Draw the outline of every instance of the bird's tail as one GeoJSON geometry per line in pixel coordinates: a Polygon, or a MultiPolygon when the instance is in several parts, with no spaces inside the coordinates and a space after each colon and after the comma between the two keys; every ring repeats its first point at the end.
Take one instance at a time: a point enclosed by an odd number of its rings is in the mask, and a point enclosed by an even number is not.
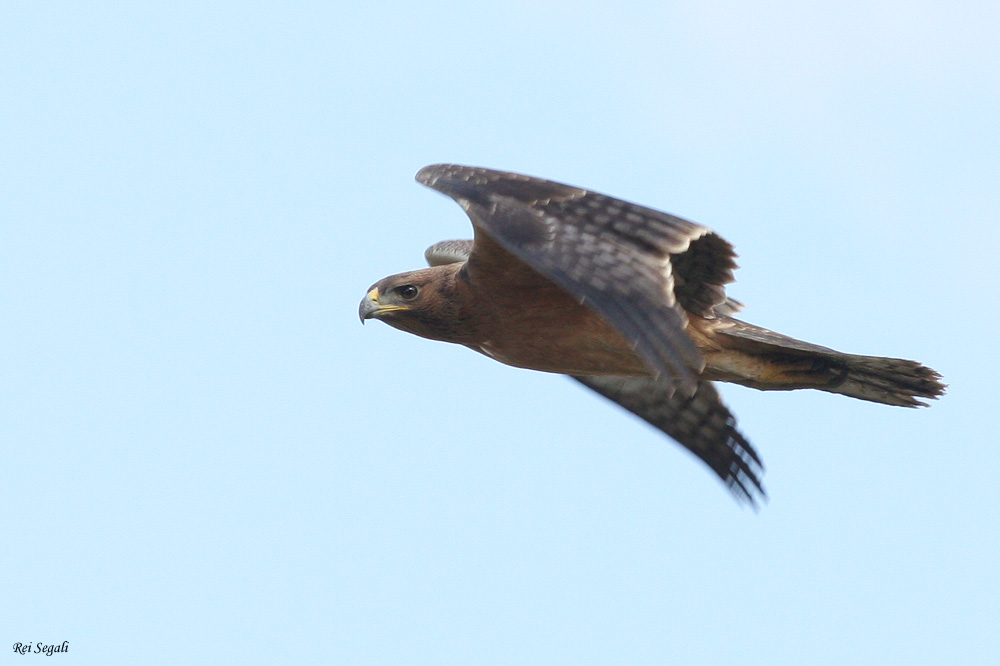
{"type": "Polygon", "coordinates": [[[831,392],[838,393],[865,400],[887,404],[911,407],[927,406],[920,399],[935,399],[944,393],[945,385],[940,382],[940,375],[935,371],[914,361],[880,357],[843,354],[841,358],[847,370],[843,383],[821,389],[831,392]]]}
{"type": "Polygon", "coordinates": [[[739,320],[728,319],[726,326],[718,330],[719,338],[727,341],[726,349],[715,354],[707,354],[709,376],[766,390],[788,390],[800,388],[812,388],[885,404],[911,407],[926,406],[920,399],[934,399],[943,394],[945,387],[936,371],[911,360],[847,354],[797,340],[739,320]]]}

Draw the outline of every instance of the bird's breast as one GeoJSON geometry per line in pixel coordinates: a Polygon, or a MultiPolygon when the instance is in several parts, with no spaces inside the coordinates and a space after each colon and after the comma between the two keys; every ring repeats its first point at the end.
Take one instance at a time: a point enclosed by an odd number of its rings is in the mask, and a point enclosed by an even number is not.
{"type": "Polygon", "coordinates": [[[583,306],[573,303],[562,307],[527,308],[508,312],[494,320],[498,324],[484,331],[482,339],[468,346],[500,362],[513,366],[540,371],[574,375],[649,375],[649,370],[627,341],[598,315],[583,306]]]}

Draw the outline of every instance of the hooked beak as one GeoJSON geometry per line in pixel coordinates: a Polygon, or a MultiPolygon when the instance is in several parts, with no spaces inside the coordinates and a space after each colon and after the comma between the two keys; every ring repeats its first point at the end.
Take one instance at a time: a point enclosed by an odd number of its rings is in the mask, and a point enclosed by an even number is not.
{"type": "Polygon", "coordinates": [[[380,304],[378,289],[373,287],[361,301],[359,309],[359,316],[363,325],[366,319],[377,318],[386,313],[403,310],[407,308],[399,306],[384,304],[380,304]]]}

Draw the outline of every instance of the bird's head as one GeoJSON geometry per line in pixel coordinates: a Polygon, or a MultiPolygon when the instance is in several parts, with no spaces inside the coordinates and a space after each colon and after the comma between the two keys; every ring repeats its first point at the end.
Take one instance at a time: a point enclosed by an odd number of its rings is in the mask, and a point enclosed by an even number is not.
{"type": "Polygon", "coordinates": [[[393,327],[419,336],[437,340],[456,341],[452,332],[459,317],[460,306],[456,297],[455,276],[458,264],[435,267],[402,273],[384,278],[373,285],[362,300],[359,309],[359,315],[363,324],[367,319],[379,319],[393,327]]]}

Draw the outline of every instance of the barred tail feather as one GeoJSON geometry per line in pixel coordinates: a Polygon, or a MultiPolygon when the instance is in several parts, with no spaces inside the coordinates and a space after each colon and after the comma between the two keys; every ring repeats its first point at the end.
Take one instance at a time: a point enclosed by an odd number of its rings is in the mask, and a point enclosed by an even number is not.
{"type": "Polygon", "coordinates": [[[941,382],[939,373],[914,361],[899,359],[844,354],[841,358],[848,370],[844,381],[839,385],[820,389],[865,400],[892,405],[911,407],[928,406],[920,399],[935,399],[944,393],[946,387],[941,382]]]}
{"type": "Polygon", "coordinates": [[[811,388],[885,404],[910,407],[927,406],[921,399],[934,399],[943,394],[946,388],[937,372],[914,361],[892,358],[848,354],[793,338],[729,317],[720,317],[724,324],[718,331],[719,340],[724,342],[722,350],[707,352],[709,378],[741,384],[762,390],[788,390],[811,388]]]}

